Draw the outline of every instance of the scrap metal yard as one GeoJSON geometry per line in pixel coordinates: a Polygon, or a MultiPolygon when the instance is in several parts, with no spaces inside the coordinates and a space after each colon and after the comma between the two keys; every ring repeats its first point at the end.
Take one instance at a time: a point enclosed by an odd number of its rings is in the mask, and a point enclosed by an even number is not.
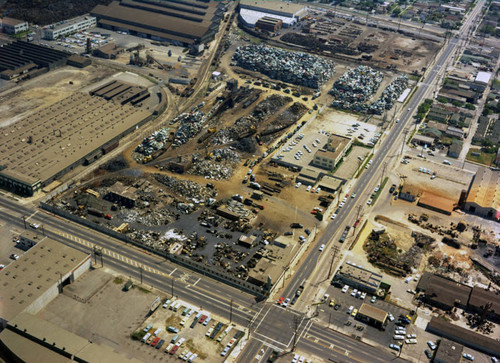
{"type": "Polygon", "coordinates": [[[0,283],[8,290],[16,317],[0,313],[0,359],[32,361],[34,351],[40,351],[40,360],[49,356],[88,360],[92,355],[110,361],[172,361],[179,358],[189,362],[498,361],[500,237],[498,200],[500,165],[495,121],[498,119],[500,46],[480,34],[494,18],[495,3],[458,1],[451,3],[344,3],[261,1],[163,0],[161,2],[122,0],[98,5],[90,13],[44,25],[2,17],[6,30],[27,27],[14,38],[2,34],[0,47],[0,283]],[[40,273],[33,282],[18,278],[26,269],[33,269],[34,257],[61,258],[50,263],[42,259],[34,266],[40,273]],[[62,243],[83,261],[67,272],[67,253],[52,247],[62,243]],[[16,48],[24,50],[9,61],[16,48]]]}

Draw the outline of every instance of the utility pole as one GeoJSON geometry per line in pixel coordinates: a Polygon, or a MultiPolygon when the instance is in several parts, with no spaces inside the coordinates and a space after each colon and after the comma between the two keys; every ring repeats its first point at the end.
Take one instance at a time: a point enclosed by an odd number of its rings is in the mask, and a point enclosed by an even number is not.
{"type": "Polygon", "coordinates": [[[292,352],[295,351],[296,346],[297,342],[297,336],[298,328],[300,324],[299,316],[295,316],[294,319],[294,330],[293,339],[292,352]]]}
{"type": "Polygon", "coordinates": [[[386,170],[387,166],[387,162],[384,162],[383,167],[382,173],[381,176],[381,180],[380,184],[382,187],[383,180],[386,170]]]}
{"type": "Polygon", "coordinates": [[[24,215],[22,216],[24,224],[24,229],[26,229],[26,216],[24,215]]]}
{"type": "Polygon", "coordinates": [[[232,318],[233,304],[233,299],[231,299],[230,302],[230,323],[232,322],[232,318]]]}
{"type": "Polygon", "coordinates": [[[41,225],[42,231],[43,236],[45,236],[44,224],[43,226],[43,224],[41,225]]]}
{"type": "Polygon", "coordinates": [[[171,282],[171,293],[173,299],[174,296],[174,277],[172,277],[171,282]]]}
{"type": "Polygon", "coordinates": [[[401,155],[403,154],[405,142],[406,142],[406,138],[408,133],[408,130],[405,130],[404,132],[404,136],[401,149],[400,154],[401,155]]]}
{"type": "Polygon", "coordinates": [[[139,267],[140,275],[140,280],[141,286],[143,282],[142,265],[137,266],[139,267]]]}
{"type": "Polygon", "coordinates": [[[332,258],[330,266],[328,275],[328,279],[330,279],[332,272],[334,262],[337,254],[339,250],[338,246],[334,245],[333,247],[333,251],[332,258]]]}
{"type": "Polygon", "coordinates": [[[357,219],[358,219],[361,213],[362,205],[360,205],[362,204],[358,205],[357,209],[358,209],[357,215],[357,219]]]}

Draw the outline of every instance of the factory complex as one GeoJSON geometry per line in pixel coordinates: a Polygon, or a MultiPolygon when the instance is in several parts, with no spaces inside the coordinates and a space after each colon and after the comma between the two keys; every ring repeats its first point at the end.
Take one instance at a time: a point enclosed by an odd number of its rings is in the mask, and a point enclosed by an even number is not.
{"type": "MultiPolygon", "coordinates": [[[[3,156],[0,168],[0,186],[22,195],[32,195],[80,164],[89,164],[111,149],[117,146],[119,139],[140,125],[151,119],[152,113],[143,109],[83,93],[76,93],[2,129],[0,152],[3,156]]],[[[122,91],[127,91],[122,87],[122,91]]]]}
{"type": "Polygon", "coordinates": [[[213,40],[223,16],[223,3],[216,1],[202,1],[198,0],[182,1],[167,0],[161,2],[130,0],[113,1],[109,6],[97,5],[90,14],[97,18],[97,26],[112,30],[122,31],[145,38],[161,41],[165,41],[177,45],[185,46],[205,44],[213,40]]]}

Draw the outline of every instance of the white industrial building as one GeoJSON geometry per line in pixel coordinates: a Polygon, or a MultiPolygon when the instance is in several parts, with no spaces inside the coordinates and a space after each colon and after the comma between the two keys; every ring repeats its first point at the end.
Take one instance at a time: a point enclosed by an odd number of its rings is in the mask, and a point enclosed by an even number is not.
{"type": "Polygon", "coordinates": [[[71,34],[79,32],[90,28],[96,26],[97,22],[95,17],[87,16],[82,16],[75,18],[60,22],[47,26],[43,28],[43,39],[52,40],[71,34]]]}
{"type": "Polygon", "coordinates": [[[2,32],[8,34],[17,34],[29,30],[29,26],[27,22],[25,21],[7,17],[1,19],[2,32]]]}
{"type": "Polygon", "coordinates": [[[308,8],[302,4],[278,1],[269,1],[241,0],[239,7],[239,19],[245,26],[253,28],[258,20],[264,17],[271,17],[283,21],[283,27],[288,27],[292,26],[307,15],[308,8]]]}
{"type": "Polygon", "coordinates": [[[486,85],[489,83],[491,77],[491,73],[480,71],[477,75],[474,82],[479,84],[486,85]]]}

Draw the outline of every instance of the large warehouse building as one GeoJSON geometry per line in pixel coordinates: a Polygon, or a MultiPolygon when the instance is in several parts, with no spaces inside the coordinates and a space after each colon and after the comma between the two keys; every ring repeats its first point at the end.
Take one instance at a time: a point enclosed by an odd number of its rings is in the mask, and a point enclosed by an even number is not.
{"type": "Polygon", "coordinates": [[[500,220],[500,172],[483,167],[480,167],[477,171],[470,188],[465,204],[465,211],[474,214],[487,218],[498,220],[500,220]]]}
{"type": "Polygon", "coordinates": [[[283,27],[288,27],[292,26],[307,15],[308,8],[302,4],[279,1],[255,0],[241,0],[239,6],[239,20],[246,26],[251,28],[255,27],[257,22],[261,19],[265,17],[273,18],[281,21],[283,27]]]}
{"type": "Polygon", "coordinates": [[[0,77],[4,79],[25,78],[31,78],[39,74],[67,64],[67,60],[71,54],[69,53],[22,41],[16,41],[0,47],[0,77]]]}
{"type": "Polygon", "coordinates": [[[21,195],[32,195],[77,166],[83,164],[89,164],[117,145],[119,140],[137,127],[150,120],[152,113],[144,109],[119,102],[109,101],[102,97],[81,93],[76,93],[8,126],[1,129],[0,144],[0,153],[2,157],[0,164],[0,186],[21,195]]]}
{"type": "Polygon", "coordinates": [[[206,0],[165,0],[161,1],[151,0],[121,0],[114,1],[107,6],[99,5],[92,10],[91,15],[96,17],[98,26],[108,29],[129,32],[130,34],[161,41],[166,41],[178,45],[185,46],[205,44],[213,40],[223,17],[224,6],[220,1],[206,0]]]}

